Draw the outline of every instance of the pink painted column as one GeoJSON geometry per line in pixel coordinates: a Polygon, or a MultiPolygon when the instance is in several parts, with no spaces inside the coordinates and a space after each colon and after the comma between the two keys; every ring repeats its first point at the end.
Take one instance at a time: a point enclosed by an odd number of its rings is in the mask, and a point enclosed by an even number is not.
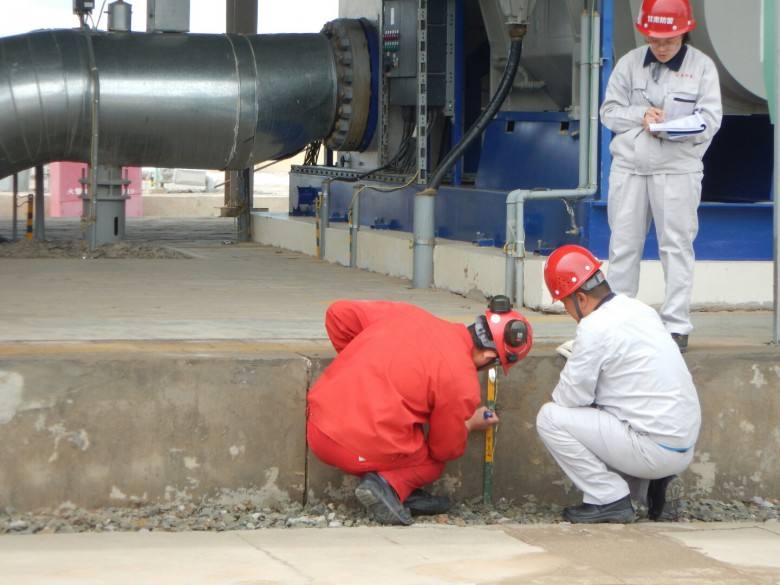
{"type": "MultiPolygon", "coordinates": [[[[82,192],[80,179],[87,174],[87,165],[82,163],[63,162],[49,164],[50,216],[55,217],[79,217],[82,213],[82,200],[80,196],[82,192]]],[[[137,167],[124,168],[124,173],[131,182],[127,188],[127,193],[130,197],[126,202],[126,217],[143,217],[142,192],[142,169],[137,167]]]]}

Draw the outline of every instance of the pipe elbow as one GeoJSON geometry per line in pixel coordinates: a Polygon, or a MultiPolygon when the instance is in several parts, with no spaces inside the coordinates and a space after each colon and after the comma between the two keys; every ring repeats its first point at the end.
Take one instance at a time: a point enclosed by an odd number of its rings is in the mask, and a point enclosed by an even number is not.
{"type": "Polygon", "coordinates": [[[515,189],[517,190],[510,191],[507,197],[506,203],[509,205],[523,203],[529,198],[530,191],[526,189],[515,189]]]}

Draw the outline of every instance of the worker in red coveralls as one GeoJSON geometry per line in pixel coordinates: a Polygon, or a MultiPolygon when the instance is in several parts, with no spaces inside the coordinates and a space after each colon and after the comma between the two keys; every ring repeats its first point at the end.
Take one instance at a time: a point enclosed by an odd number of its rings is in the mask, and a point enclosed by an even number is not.
{"type": "Polygon", "coordinates": [[[469,327],[443,320],[418,307],[403,303],[379,301],[337,301],[328,308],[325,323],[328,335],[338,355],[308,393],[307,437],[310,448],[321,461],[362,478],[354,493],[375,520],[384,524],[411,525],[412,515],[444,513],[450,506],[447,498],[434,496],[420,489],[439,478],[446,463],[464,454],[469,431],[481,431],[498,423],[498,416],[481,405],[481,391],[477,371],[501,363],[505,372],[527,354],[533,344],[530,323],[511,307],[508,297],[494,297],[488,310],[469,327]]]}

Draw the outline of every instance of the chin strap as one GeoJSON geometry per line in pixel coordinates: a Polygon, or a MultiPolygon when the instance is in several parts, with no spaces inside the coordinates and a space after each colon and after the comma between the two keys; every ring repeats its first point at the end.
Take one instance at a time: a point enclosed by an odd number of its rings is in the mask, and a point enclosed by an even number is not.
{"type": "Polygon", "coordinates": [[[577,317],[577,322],[579,322],[583,317],[583,315],[577,298],[576,293],[572,295],[572,299],[577,317]]]}

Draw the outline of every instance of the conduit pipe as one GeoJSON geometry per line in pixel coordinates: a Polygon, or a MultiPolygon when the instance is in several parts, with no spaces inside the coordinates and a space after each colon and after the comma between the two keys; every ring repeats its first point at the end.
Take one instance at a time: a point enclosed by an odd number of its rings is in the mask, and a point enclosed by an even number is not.
{"type": "MultiPolygon", "coordinates": [[[[601,65],[600,51],[600,14],[594,9],[583,14],[581,43],[589,49],[587,57],[581,64],[581,70],[589,69],[588,80],[588,91],[581,91],[581,115],[580,154],[587,148],[587,174],[580,177],[578,188],[569,190],[521,189],[511,191],[506,199],[507,215],[505,294],[514,300],[516,306],[521,307],[525,305],[524,287],[525,247],[524,207],[526,201],[561,199],[578,200],[595,195],[597,191],[598,155],[598,131],[600,72],[601,65]],[[582,138],[582,125],[587,126],[587,144],[582,138]],[[587,125],[582,122],[587,112],[587,125]]],[[[580,165],[580,173],[586,166],[580,165]]]]}
{"type": "Polygon", "coordinates": [[[327,178],[322,181],[321,193],[318,197],[317,210],[317,246],[318,258],[322,260],[326,259],[326,235],[329,227],[330,213],[331,187],[332,179],[327,178]]]}
{"type": "Polygon", "coordinates": [[[362,184],[358,183],[353,186],[353,194],[348,213],[349,239],[349,247],[350,257],[349,266],[352,268],[358,268],[358,246],[360,226],[360,194],[365,188],[362,184]]]}
{"type": "Polygon", "coordinates": [[[413,271],[412,288],[430,288],[434,280],[435,214],[435,199],[438,189],[446,174],[464,154],[466,150],[483,132],[497,113],[511,91],[522,53],[522,41],[527,31],[527,24],[509,24],[511,44],[504,72],[494,95],[484,111],[477,119],[458,144],[454,146],[432,175],[425,189],[417,193],[414,200],[413,223],[413,271]]]}
{"type": "Polygon", "coordinates": [[[373,33],[365,21],[341,19],[328,24],[323,34],[225,35],[114,33],[80,30],[47,30],[0,39],[0,178],[33,166],[53,161],[93,162],[89,145],[97,143],[101,165],[181,167],[211,169],[244,169],[260,161],[283,157],[322,137],[331,149],[356,150],[370,131],[372,61],[366,36],[373,33]],[[93,125],[90,108],[98,86],[89,76],[94,71],[99,75],[99,117],[93,125]],[[94,70],[90,63],[90,39],[94,54],[94,70]],[[95,141],[90,133],[97,127],[95,141]]]}

